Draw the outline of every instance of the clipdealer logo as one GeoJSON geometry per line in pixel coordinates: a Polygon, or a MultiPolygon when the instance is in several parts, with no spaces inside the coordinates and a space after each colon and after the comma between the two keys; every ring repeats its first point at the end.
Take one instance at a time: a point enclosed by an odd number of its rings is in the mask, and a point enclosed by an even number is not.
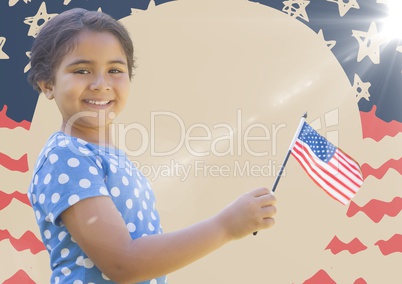
{"type": "Polygon", "coordinates": [[[128,155],[135,165],[149,180],[154,181],[161,177],[166,178],[176,178],[183,182],[191,177],[210,177],[214,178],[231,177],[269,177],[277,175],[281,166],[272,157],[277,156],[277,142],[281,131],[286,127],[285,123],[268,125],[261,123],[246,124],[242,116],[242,110],[238,108],[234,123],[220,122],[210,125],[198,122],[191,124],[186,123],[182,117],[175,113],[167,111],[158,111],[150,113],[148,128],[138,122],[125,125],[121,124],[115,126],[115,135],[118,147],[128,155]],[[170,139],[176,141],[170,144],[168,148],[164,147],[158,143],[163,136],[163,132],[167,124],[176,130],[170,139]],[[164,160],[161,164],[149,163],[140,163],[138,158],[145,154],[164,160]],[[134,132],[140,141],[135,149],[127,147],[131,143],[127,143],[126,138],[129,132],[134,132]],[[215,163],[208,162],[209,160],[218,161],[215,163]]]}
{"type": "Polygon", "coordinates": [[[139,123],[119,124],[111,131],[117,142],[119,148],[126,152],[127,155],[134,158],[149,152],[150,156],[155,157],[172,157],[180,151],[185,150],[192,157],[204,157],[213,156],[217,157],[249,155],[255,157],[275,156],[277,153],[277,144],[279,132],[286,127],[286,123],[274,124],[268,126],[262,123],[255,123],[245,126],[242,120],[242,110],[237,110],[235,126],[225,122],[220,122],[210,126],[204,123],[196,123],[186,126],[184,119],[174,112],[160,111],[150,113],[150,129],[139,123]],[[177,135],[177,142],[171,149],[159,150],[157,144],[157,134],[163,130],[162,122],[168,120],[179,128],[177,135]],[[137,149],[130,149],[126,140],[127,135],[131,131],[136,131],[141,140],[137,149]],[[253,142],[260,142],[266,144],[263,150],[257,150],[252,147],[253,142]],[[204,150],[197,149],[197,143],[204,145],[204,150]],[[258,135],[252,134],[256,132],[261,133],[258,135]]]}
{"type": "MultiPolygon", "coordinates": [[[[234,122],[230,123],[226,121],[210,125],[200,122],[189,124],[178,114],[170,111],[158,111],[150,112],[148,127],[138,122],[128,123],[104,123],[108,120],[112,121],[116,116],[113,112],[108,113],[104,111],[94,112],[82,112],[71,118],[67,125],[72,126],[77,120],[87,117],[98,120],[99,125],[107,125],[108,129],[99,133],[99,141],[105,141],[105,135],[109,135],[114,140],[114,147],[109,147],[109,152],[117,151],[116,148],[122,150],[133,163],[151,182],[161,178],[174,178],[184,181],[191,177],[274,177],[278,175],[283,157],[277,157],[278,143],[282,131],[287,127],[286,123],[268,124],[257,122],[248,124],[244,121],[242,110],[238,108],[234,122]],[[172,141],[168,147],[161,145],[160,140],[166,131],[166,124],[175,129],[172,141]],[[143,154],[164,162],[156,163],[139,162],[143,154]],[[135,148],[130,139],[134,134],[136,138],[135,148]],[[217,163],[208,162],[212,160],[217,163]]],[[[338,125],[338,110],[334,109],[325,115],[325,127],[338,125]]],[[[326,136],[338,136],[338,131],[327,131],[326,136]]],[[[321,128],[320,118],[312,123],[321,128]]],[[[119,166],[125,167],[124,159],[119,162],[119,166]]],[[[70,144],[70,149],[79,154],[77,150],[70,144]]],[[[286,175],[285,171],[282,175],[286,175]]]]}

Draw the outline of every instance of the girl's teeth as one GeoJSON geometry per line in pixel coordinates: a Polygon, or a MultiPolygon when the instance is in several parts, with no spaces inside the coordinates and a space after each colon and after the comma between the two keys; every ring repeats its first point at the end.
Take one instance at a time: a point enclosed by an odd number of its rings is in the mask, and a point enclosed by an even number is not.
{"type": "Polygon", "coordinates": [[[105,105],[109,103],[111,101],[99,101],[87,100],[85,101],[91,104],[98,105],[105,105]]]}

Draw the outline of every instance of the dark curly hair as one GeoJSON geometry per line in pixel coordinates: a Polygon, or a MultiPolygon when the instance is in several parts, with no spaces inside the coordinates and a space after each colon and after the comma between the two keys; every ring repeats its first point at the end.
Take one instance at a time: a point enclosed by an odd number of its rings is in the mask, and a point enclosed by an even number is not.
{"type": "Polygon", "coordinates": [[[31,51],[31,69],[28,75],[28,81],[36,91],[41,92],[38,82],[42,81],[54,83],[54,73],[64,56],[75,47],[77,35],[83,30],[87,30],[97,32],[108,32],[114,35],[119,41],[125,53],[128,66],[130,81],[133,75],[134,61],[134,49],[132,41],[126,28],[112,17],[104,13],[96,11],[90,11],[80,8],[76,8],[66,11],[50,19],[41,29],[33,44],[31,51]]]}

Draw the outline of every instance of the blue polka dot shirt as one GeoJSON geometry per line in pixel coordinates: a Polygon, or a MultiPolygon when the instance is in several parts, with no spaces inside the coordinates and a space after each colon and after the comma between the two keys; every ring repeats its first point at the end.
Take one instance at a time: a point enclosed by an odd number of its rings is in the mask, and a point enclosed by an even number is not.
{"type": "MultiPolygon", "coordinates": [[[[71,206],[84,199],[97,196],[108,196],[115,204],[126,224],[128,231],[133,239],[148,235],[162,233],[159,216],[155,208],[155,198],[148,181],[137,169],[123,152],[114,148],[105,148],[65,134],[61,132],[56,132],[50,137],[38,158],[34,170],[31,185],[28,191],[28,196],[34,211],[44,245],[49,253],[52,272],[51,282],[56,284],[113,283],[109,278],[100,271],[76,243],[62,222],[60,216],[62,212],[71,206]]],[[[166,276],[143,282],[153,284],[166,283],[166,276]]]]}

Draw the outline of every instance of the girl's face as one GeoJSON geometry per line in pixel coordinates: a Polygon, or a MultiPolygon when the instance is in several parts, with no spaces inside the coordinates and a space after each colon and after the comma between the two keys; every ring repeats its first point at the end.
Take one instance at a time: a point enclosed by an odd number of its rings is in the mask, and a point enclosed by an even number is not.
{"type": "Polygon", "coordinates": [[[81,31],[77,36],[75,48],[70,52],[66,54],[55,71],[54,82],[50,84],[38,82],[48,99],[54,99],[61,113],[63,121],[63,127],[66,131],[73,129],[81,132],[94,129],[98,131],[102,128],[106,128],[111,122],[121,111],[125,105],[129,93],[130,81],[126,57],[120,43],[116,37],[110,33],[106,32],[81,31]]]}

